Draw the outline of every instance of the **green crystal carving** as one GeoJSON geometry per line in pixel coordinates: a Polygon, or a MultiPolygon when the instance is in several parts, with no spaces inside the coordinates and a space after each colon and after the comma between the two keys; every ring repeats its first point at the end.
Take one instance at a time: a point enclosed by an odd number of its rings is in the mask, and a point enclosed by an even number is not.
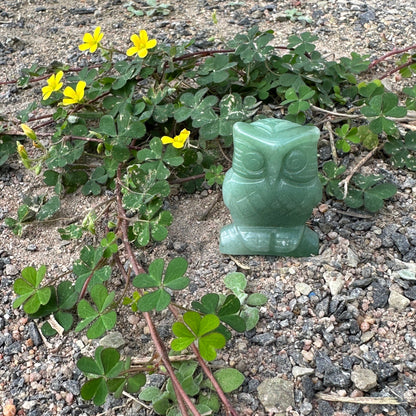
{"type": "Polygon", "coordinates": [[[230,211],[233,222],[222,228],[220,236],[220,251],[225,254],[238,255],[264,255],[305,257],[319,252],[319,236],[305,225],[313,210],[322,198],[322,189],[317,170],[317,144],[319,137],[319,129],[312,126],[302,126],[285,120],[273,119],[264,119],[251,123],[236,122],[233,129],[234,151],[232,167],[226,174],[223,187],[223,200],[230,211]]]}

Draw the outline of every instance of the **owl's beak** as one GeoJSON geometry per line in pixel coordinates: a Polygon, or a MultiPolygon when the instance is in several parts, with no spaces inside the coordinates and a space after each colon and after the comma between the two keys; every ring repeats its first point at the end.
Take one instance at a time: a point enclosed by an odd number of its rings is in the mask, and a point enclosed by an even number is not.
{"type": "Polygon", "coordinates": [[[270,185],[274,185],[277,181],[279,177],[280,169],[280,163],[278,166],[276,163],[276,166],[272,166],[269,168],[268,177],[270,185]]]}

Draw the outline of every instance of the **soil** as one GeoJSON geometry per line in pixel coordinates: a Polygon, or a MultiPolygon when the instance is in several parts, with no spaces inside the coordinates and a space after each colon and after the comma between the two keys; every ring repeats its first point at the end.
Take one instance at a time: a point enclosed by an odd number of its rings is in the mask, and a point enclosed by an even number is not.
{"type": "MultiPolygon", "coordinates": [[[[166,202],[174,217],[167,240],[137,254],[145,268],[154,258],[183,256],[189,261],[190,295],[176,299],[187,304],[211,291],[227,292],[222,280],[229,272],[242,271],[249,280],[248,291],[265,293],[270,301],[262,309],[258,327],[246,334],[236,335],[212,365],[214,369],[226,365],[239,369],[247,378],[242,387],[229,397],[241,415],[278,414],[259,392],[258,385],[276,377],[292,384],[288,400],[283,394],[280,401],[291,405],[291,409],[280,409],[281,414],[302,415],[416,415],[416,314],[415,279],[404,279],[402,270],[415,274],[416,216],[414,206],[416,179],[413,173],[395,169],[381,155],[365,166],[361,172],[381,174],[398,186],[398,192],[378,215],[350,211],[337,201],[323,200],[311,216],[310,225],[320,236],[320,255],[306,259],[242,256],[236,258],[220,254],[218,247],[219,230],[231,220],[218,189],[206,189],[191,195],[179,191],[166,202]],[[398,398],[400,405],[377,405],[342,402],[345,397],[398,398]],[[377,377],[376,385],[367,390],[352,380],[360,368],[370,369],[377,377]],[[333,393],[338,399],[334,401],[322,400],[318,393],[333,393]],[[391,299],[396,293],[407,300],[400,306],[391,299]],[[299,368],[306,369],[304,374],[296,375],[299,368]]],[[[412,44],[416,38],[416,12],[412,1],[396,2],[382,1],[241,1],[231,2],[195,0],[170,1],[169,14],[138,17],[128,11],[128,4],[139,10],[147,4],[143,1],[132,1],[125,4],[119,1],[95,2],[69,0],[15,1],[4,0],[0,5],[0,81],[16,80],[23,68],[33,64],[48,65],[55,61],[81,66],[96,63],[96,56],[83,54],[77,49],[83,34],[101,25],[104,40],[125,51],[131,34],[143,28],[161,43],[175,43],[196,38],[195,47],[202,49],[221,48],[226,41],[257,23],[262,30],[273,29],[275,36],[274,45],[285,45],[288,35],[309,31],[318,35],[317,49],[326,56],[338,58],[351,52],[366,53],[373,58],[391,50],[412,44]],[[289,20],[287,10],[299,10],[298,19],[289,20]],[[218,20],[217,24],[212,23],[213,12],[218,20]],[[300,18],[309,17],[311,24],[300,18]]],[[[83,379],[75,364],[79,356],[91,354],[98,343],[73,332],[47,340],[39,339],[38,322],[30,322],[22,311],[13,309],[13,282],[25,266],[48,265],[48,277],[55,278],[69,272],[83,245],[94,243],[94,236],[80,242],[61,241],[57,228],[71,219],[85,216],[88,211],[112,196],[86,197],[79,192],[65,198],[56,221],[28,226],[19,239],[3,223],[5,217],[15,217],[24,196],[52,194],[42,181],[23,168],[16,158],[11,158],[0,170],[0,294],[0,403],[4,416],[11,405],[19,415],[121,415],[154,414],[140,405],[135,397],[112,398],[100,409],[79,397],[79,386],[83,379]]],[[[143,321],[127,311],[117,328],[124,337],[123,354],[141,357],[153,355],[153,347],[143,321]]],[[[11,118],[40,96],[42,82],[19,90],[14,84],[0,85],[0,117],[11,118]]],[[[159,328],[165,340],[170,341],[170,317],[163,313],[159,328]]],[[[386,86],[400,90],[401,80],[394,76],[386,79],[386,86]]],[[[342,160],[348,164],[356,163],[362,155],[353,153],[342,160]]],[[[374,78],[387,68],[383,63],[375,70],[374,78]]],[[[320,146],[321,157],[329,152],[324,141],[320,146]]],[[[124,284],[121,278],[113,284],[124,284]]]]}

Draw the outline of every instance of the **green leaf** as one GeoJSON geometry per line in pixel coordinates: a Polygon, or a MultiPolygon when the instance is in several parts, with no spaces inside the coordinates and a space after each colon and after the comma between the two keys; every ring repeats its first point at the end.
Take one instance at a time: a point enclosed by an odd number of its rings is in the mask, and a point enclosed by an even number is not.
{"type": "Polygon", "coordinates": [[[37,220],[41,221],[49,218],[53,216],[60,208],[60,201],[59,196],[54,196],[48,200],[44,205],[42,205],[40,209],[36,215],[37,220]]]}
{"type": "Polygon", "coordinates": [[[227,275],[224,279],[225,286],[233,291],[244,291],[247,285],[247,280],[243,273],[237,272],[233,272],[228,274],[227,275]]]}
{"type": "Polygon", "coordinates": [[[42,265],[38,270],[32,267],[27,267],[21,271],[22,277],[15,280],[13,288],[16,294],[20,295],[13,303],[13,307],[16,308],[20,307],[25,302],[23,309],[28,314],[33,314],[38,311],[41,305],[46,305],[51,298],[52,292],[51,287],[40,288],[40,285],[46,272],[46,266],[42,265]]]}
{"type": "Polygon", "coordinates": [[[102,375],[104,374],[104,370],[102,366],[103,365],[98,364],[95,360],[89,357],[83,356],[77,362],[77,367],[83,372],[87,374],[102,375]]]}
{"type": "Polygon", "coordinates": [[[182,258],[176,258],[171,260],[168,265],[165,274],[164,281],[164,285],[169,288],[175,290],[180,290],[185,288],[189,283],[189,278],[183,276],[186,272],[188,265],[186,259],[182,258]]]}
{"type": "Polygon", "coordinates": [[[114,118],[110,115],[104,115],[100,120],[99,132],[101,133],[112,137],[117,135],[117,132],[115,123],[114,118]]]}
{"type": "Polygon", "coordinates": [[[222,389],[225,393],[229,393],[239,388],[245,380],[245,376],[240,372],[236,369],[232,368],[223,368],[214,372],[214,376],[220,385],[222,389]]]}
{"type": "Polygon", "coordinates": [[[217,316],[208,314],[210,315],[206,315],[200,320],[199,325],[198,331],[196,335],[200,337],[214,330],[219,326],[220,322],[219,318],[217,316]]]}
{"type": "Polygon", "coordinates": [[[212,332],[198,339],[198,348],[200,352],[202,358],[208,361],[216,360],[215,359],[217,355],[216,349],[220,349],[224,347],[226,343],[225,337],[221,334],[216,332],[212,332]]]}
{"type": "Polygon", "coordinates": [[[267,303],[268,299],[267,296],[264,295],[259,293],[250,294],[246,301],[247,305],[252,306],[261,306],[267,303]]]}
{"type": "Polygon", "coordinates": [[[143,374],[137,374],[127,379],[126,389],[128,393],[133,394],[131,393],[136,393],[139,389],[145,385],[146,381],[146,376],[143,374]]]}
{"type": "Polygon", "coordinates": [[[107,385],[103,377],[95,378],[86,382],[81,388],[80,392],[81,396],[84,400],[89,400],[94,399],[94,405],[99,406],[105,403],[105,400],[108,394],[108,390],[107,385]]]}
{"type": "Polygon", "coordinates": [[[155,400],[162,395],[160,389],[154,386],[148,386],[140,392],[139,397],[139,399],[144,401],[148,401],[150,402],[155,400]]]}
{"type": "Polygon", "coordinates": [[[171,296],[163,289],[159,289],[151,293],[147,293],[141,297],[137,303],[139,310],[143,312],[147,312],[154,309],[157,311],[161,311],[166,308],[169,304],[171,300],[171,296]]]}
{"type": "Polygon", "coordinates": [[[246,331],[250,331],[252,329],[257,325],[259,318],[259,310],[255,307],[253,307],[245,306],[241,312],[241,316],[244,320],[246,324],[246,331]]]}

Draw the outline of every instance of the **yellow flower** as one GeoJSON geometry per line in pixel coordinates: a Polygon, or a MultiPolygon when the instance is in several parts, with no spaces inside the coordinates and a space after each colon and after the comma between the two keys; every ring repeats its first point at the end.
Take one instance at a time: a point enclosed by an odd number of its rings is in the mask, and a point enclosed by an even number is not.
{"type": "Polygon", "coordinates": [[[84,34],[83,39],[83,44],[79,45],[79,49],[82,51],[88,50],[92,53],[94,53],[97,49],[99,45],[99,43],[102,39],[104,35],[101,31],[101,27],[99,26],[94,29],[93,34],[87,33],[84,34]]]}
{"type": "Polygon", "coordinates": [[[134,46],[128,49],[126,53],[129,56],[136,54],[141,58],[146,57],[148,53],[148,49],[154,48],[157,43],[156,39],[148,40],[148,33],[144,30],[139,31],[139,37],[137,34],[133,34],[130,38],[134,45],[134,46]]]}
{"type": "Polygon", "coordinates": [[[43,100],[47,100],[54,91],[59,91],[64,83],[60,82],[63,75],[63,71],[59,71],[56,75],[54,73],[47,81],[48,85],[42,88],[43,98],[43,100]]]}
{"type": "Polygon", "coordinates": [[[66,105],[77,104],[81,102],[84,96],[84,92],[86,84],[86,82],[84,81],[79,81],[76,86],[76,90],[75,90],[71,87],[66,87],[64,91],[64,96],[68,97],[63,99],[63,105],[66,105]]]}
{"type": "Polygon", "coordinates": [[[25,124],[21,124],[20,126],[22,129],[25,135],[29,138],[34,141],[36,140],[36,134],[29,126],[25,124]]]}
{"type": "Polygon", "coordinates": [[[189,137],[190,133],[187,129],[183,129],[180,133],[180,134],[172,138],[168,136],[162,136],[161,140],[163,144],[167,144],[172,143],[173,147],[178,148],[183,148],[185,144],[185,143],[189,137]]]}

